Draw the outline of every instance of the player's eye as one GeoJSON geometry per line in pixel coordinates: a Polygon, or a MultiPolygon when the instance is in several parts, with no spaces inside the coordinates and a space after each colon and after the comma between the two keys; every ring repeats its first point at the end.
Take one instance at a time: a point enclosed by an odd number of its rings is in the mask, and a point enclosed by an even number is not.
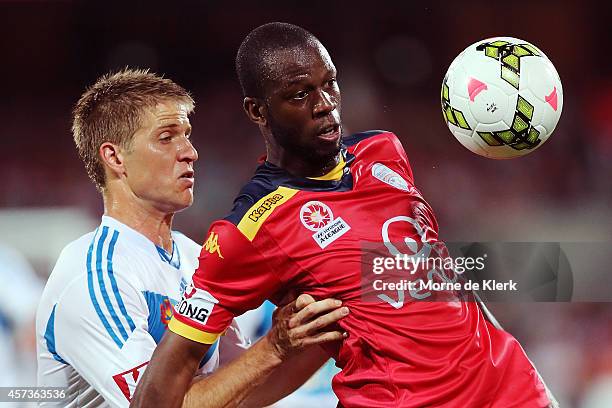
{"type": "Polygon", "coordinates": [[[159,136],[159,140],[162,142],[170,142],[172,139],[172,134],[165,132],[159,136]]]}
{"type": "Polygon", "coordinates": [[[306,98],[308,94],[308,92],[306,91],[300,91],[295,94],[294,93],[293,99],[296,100],[302,100],[306,98]]]}
{"type": "Polygon", "coordinates": [[[332,87],[336,86],[337,82],[337,79],[336,78],[332,78],[328,80],[327,83],[328,86],[332,87]]]}

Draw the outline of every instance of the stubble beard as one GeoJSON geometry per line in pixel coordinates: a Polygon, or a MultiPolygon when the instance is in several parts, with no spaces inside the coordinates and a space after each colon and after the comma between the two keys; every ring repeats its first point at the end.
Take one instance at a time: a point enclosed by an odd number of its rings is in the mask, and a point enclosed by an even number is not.
{"type": "Polygon", "coordinates": [[[332,161],[333,161],[340,151],[341,147],[341,138],[339,138],[334,147],[328,150],[322,151],[309,146],[304,146],[297,143],[300,135],[296,129],[289,128],[278,125],[271,117],[269,123],[271,134],[277,144],[293,157],[297,157],[307,163],[309,167],[317,169],[326,167],[332,161]]]}

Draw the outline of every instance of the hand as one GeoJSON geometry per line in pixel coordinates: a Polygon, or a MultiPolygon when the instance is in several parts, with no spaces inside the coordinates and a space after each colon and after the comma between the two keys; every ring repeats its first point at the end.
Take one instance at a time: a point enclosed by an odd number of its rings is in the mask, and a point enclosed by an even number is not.
{"type": "Polygon", "coordinates": [[[347,334],[329,326],[348,315],[349,311],[348,307],[342,307],[341,301],[333,299],[328,299],[317,301],[311,296],[307,294],[302,294],[294,301],[278,309],[273,315],[273,325],[266,337],[273,347],[278,357],[282,360],[308,346],[345,339],[347,334]]]}

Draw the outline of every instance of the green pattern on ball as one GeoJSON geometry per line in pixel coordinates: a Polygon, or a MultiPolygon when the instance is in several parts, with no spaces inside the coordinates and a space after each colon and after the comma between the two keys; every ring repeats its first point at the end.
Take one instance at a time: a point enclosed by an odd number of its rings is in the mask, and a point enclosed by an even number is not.
{"type": "Polygon", "coordinates": [[[513,141],[515,137],[514,133],[510,130],[504,130],[506,131],[496,132],[495,135],[497,136],[506,144],[511,144],[513,141]]]}
{"type": "Polygon", "coordinates": [[[540,132],[534,128],[530,128],[527,140],[530,143],[537,143],[540,132]]]}
{"type": "Polygon", "coordinates": [[[445,114],[446,112],[446,120],[456,126],[457,126],[457,122],[456,122],[453,114],[452,109],[449,105],[446,109],[445,114]]]}
{"type": "Polygon", "coordinates": [[[524,48],[520,45],[515,45],[512,52],[515,56],[520,57],[531,55],[530,51],[524,48]]]}
{"type": "Polygon", "coordinates": [[[517,110],[530,120],[532,119],[534,107],[519,95],[518,97],[517,106],[517,110]]]}
{"type": "Polygon", "coordinates": [[[459,126],[461,128],[469,130],[470,128],[466,120],[461,112],[457,110],[454,110],[455,117],[459,126]]]}
{"type": "Polygon", "coordinates": [[[502,61],[505,64],[513,68],[518,71],[520,67],[519,61],[519,57],[513,54],[510,54],[503,58],[502,61]]]}
{"type": "Polygon", "coordinates": [[[521,132],[529,127],[529,126],[519,115],[515,115],[513,122],[512,129],[516,132],[521,132]]]}
{"type": "Polygon", "coordinates": [[[486,47],[485,48],[485,54],[490,57],[496,59],[498,58],[499,53],[497,48],[489,46],[488,46],[486,47]]]}
{"type": "Polygon", "coordinates": [[[519,90],[520,78],[520,58],[528,56],[535,56],[542,57],[542,53],[530,44],[526,43],[517,44],[513,44],[507,41],[498,40],[493,42],[480,44],[475,48],[479,51],[484,51],[486,56],[499,61],[501,65],[501,77],[515,88],[519,90]]]}
{"type": "Polygon", "coordinates": [[[506,41],[502,40],[498,40],[490,44],[495,47],[501,47],[505,45],[510,44],[506,41]]]}
{"type": "Polygon", "coordinates": [[[442,87],[441,92],[441,99],[443,116],[446,122],[447,122],[466,130],[471,130],[471,128],[467,122],[462,112],[453,108],[450,104],[449,89],[447,83],[447,77],[445,77],[442,87]]]}
{"type": "Polygon", "coordinates": [[[539,139],[540,132],[536,129],[532,127],[531,123],[534,107],[526,100],[519,95],[517,99],[516,109],[511,129],[493,132],[477,132],[480,137],[490,146],[497,146],[506,145],[516,150],[533,149],[541,142],[539,139]]]}
{"type": "Polygon", "coordinates": [[[498,146],[502,145],[502,141],[501,143],[492,133],[488,132],[478,132],[478,133],[481,137],[488,145],[493,146],[498,146]]]}
{"type": "Polygon", "coordinates": [[[542,56],[541,52],[535,47],[533,45],[529,44],[524,44],[524,47],[528,49],[532,54],[533,55],[538,56],[542,56]]]}
{"type": "Polygon", "coordinates": [[[505,81],[509,83],[517,89],[519,89],[519,83],[520,79],[518,74],[514,72],[509,68],[505,66],[501,66],[501,76],[505,81]]]}

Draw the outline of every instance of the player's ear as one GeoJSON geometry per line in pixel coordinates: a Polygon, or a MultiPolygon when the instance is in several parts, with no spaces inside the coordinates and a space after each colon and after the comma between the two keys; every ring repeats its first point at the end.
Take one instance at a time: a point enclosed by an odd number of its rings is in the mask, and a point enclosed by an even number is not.
{"type": "Polygon", "coordinates": [[[119,146],[110,142],[104,142],[99,149],[99,153],[102,163],[111,171],[117,174],[122,174],[125,170],[123,159],[123,155],[122,151],[119,146]]]}
{"type": "Polygon", "coordinates": [[[243,107],[246,114],[251,121],[261,126],[265,126],[267,123],[265,112],[266,114],[266,107],[262,100],[258,98],[250,97],[245,97],[243,103],[243,107]]]}

